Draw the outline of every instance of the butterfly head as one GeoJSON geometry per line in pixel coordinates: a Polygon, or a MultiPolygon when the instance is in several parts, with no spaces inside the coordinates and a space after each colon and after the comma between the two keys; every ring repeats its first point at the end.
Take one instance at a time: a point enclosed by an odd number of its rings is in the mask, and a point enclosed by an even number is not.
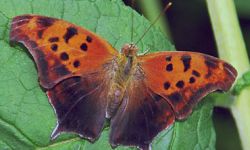
{"type": "Polygon", "coordinates": [[[135,44],[126,44],[122,47],[121,52],[121,53],[125,55],[127,57],[132,57],[137,55],[138,48],[137,48],[135,44]]]}

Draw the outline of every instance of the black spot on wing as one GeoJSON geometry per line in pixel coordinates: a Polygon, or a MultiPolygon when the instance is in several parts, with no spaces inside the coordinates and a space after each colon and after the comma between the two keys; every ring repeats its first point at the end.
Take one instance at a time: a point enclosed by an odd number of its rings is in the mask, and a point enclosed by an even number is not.
{"type": "Polygon", "coordinates": [[[181,59],[183,62],[184,68],[184,72],[185,72],[189,69],[190,69],[191,56],[189,55],[183,55],[181,58],[181,59]]]}
{"type": "Polygon", "coordinates": [[[171,61],[172,57],[173,56],[166,56],[166,61],[169,62],[171,61]]]}
{"type": "Polygon", "coordinates": [[[58,45],[56,44],[52,44],[51,47],[52,52],[53,51],[57,51],[58,47],[58,45]]]}
{"type": "Polygon", "coordinates": [[[210,68],[214,69],[218,67],[218,60],[214,58],[213,58],[210,56],[206,56],[204,57],[205,61],[205,65],[206,64],[208,68],[210,68]]]}
{"type": "Polygon", "coordinates": [[[196,81],[194,77],[190,77],[189,82],[190,83],[194,83],[196,81]]]}
{"type": "Polygon", "coordinates": [[[200,77],[200,73],[198,71],[194,70],[193,69],[192,73],[194,76],[199,77],[200,77]]]}
{"type": "Polygon", "coordinates": [[[64,53],[61,53],[60,57],[62,61],[63,60],[66,61],[67,59],[68,61],[69,57],[67,53],[66,52],[62,52],[64,53]]]}
{"type": "Polygon", "coordinates": [[[66,43],[68,43],[69,39],[78,34],[78,32],[76,28],[72,27],[68,27],[66,31],[66,32],[63,37],[66,43]]]}
{"type": "Polygon", "coordinates": [[[170,88],[171,84],[169,82],[165,82],[163,86],[165,90],[168,90],[170,88]]]}
{"type": "Polygon", "coordinates": [[[219,62],[217,59],[210,56],[204,56],[204,60],[206,60],[204,62],[207,67],[207,75],[206,73],[205,78],[210,78],[208,77],[212,76],[213,72],[213,68],[214,69],[218,68],[219,62]]]}
{"type": "Polygon", "coordinates": [[[176,87],[181,88],[185,87],[184,86],[184,81],[181,80],[176,83],[176,87]]]}
{"type": "Polygon", "coordinates": [[[86,43],[82,43],[80,47],[81,50],[86,51],[88,50],[88,47],[86,43]]]}
{"type": "Polygon", "coordinates": [[[80,66],[80,61],[79,60],[75,60],[73,64],[74,67],[77,68],[80,66]]]}
{"type": "Polygon", "coordinates": [[[166,71],[167,71],[169,72],[173,70],[173,64],[168,64],[166,67],[166,71]]]}
{"type": "Polygon", "coordinates": [[[58,42],[59,40],[59,38],[57,37],[52,37],[47,40],[52,43],[53,42],[58,42]]]}
{"type": "Polygon", "coordinates": [[[41,39],[43,35],[44,29],[40,30],[38,30],[37,33],[38,38],[41,39]]]}
{"type": "Polygon", "coordinates": [[[48,17],[38,17],[36,22],[38,26],[38,27],[42,28],[52,26],[50,25],[54,25],[53,24],[55,21],[56,20],[48,17]]]}
{"type": "Polygon", "coordinates": [[[92,42],[92,38],[89,36],[87,36],[86,39],[87,42],[90,43],[92,42]]]}

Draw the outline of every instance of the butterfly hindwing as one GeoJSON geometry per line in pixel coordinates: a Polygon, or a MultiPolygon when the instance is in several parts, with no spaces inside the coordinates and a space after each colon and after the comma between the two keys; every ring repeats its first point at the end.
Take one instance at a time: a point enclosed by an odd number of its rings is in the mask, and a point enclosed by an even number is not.
{"type": "Polygon", "coordinates": [[[161,131],[165,129],[169,126],[174,122],[174,115],[173,111],[167,101],[160,96],[151,91],[145,84],[142,77],[141,79],[135,79],[131,81],[126,91],[121,105],[115,116],[111,119],[111,123],[110,142],[113,147],[120,145],[136,146],[142,148],[140,149],[146,150],[150,148],[150,144],[155,136],[161,131]]]}
{"type": "Polygon", "coordinates": [[[107,97],[109,85],[109,81],[107,77],[106,81],[102,79],[105,74],[106,73],[98,72],[94,73],[80,77],[75,77],[64,80],[58,84],[53,88],[48,90],[47,93],[50,102],[54,108],[58,119],[57,126],[52,134],[52,139],[56,138],[61,132],[73,132],[79,134],[79,135],[92,141],[96,140],[99,136],[103,128],[105,120],[106,109],[107,103],[107,97]]]}
{"type": "Polygon", "coordinates": [[[199,53],[189,52],[159,52],[139,57],[140,64],[145,74],[145,80],[148,87],[154,92],[160,95],[166,99],[172,107],[175,113],[176,119],[183,119],[187,117],[192,111],[192,109],[197,103],[200,99],[213,91],[217,90],[221,90],[225,91],[229,89],[234,81],[237,75],[236,70],[229,64],[217,58],[203,54],[199,53]]]}
{"type": "Polygon", "coordinates": [[[56,84],[65,79],[69,77],[76,76],[80,76],[80,75],[88,72],[92,72],[99,69],[103,64],[119,53],[114,49],[104,40],[97,35],[81,27],[75,25],[63,20],[43,16],[33,15],[22,15],[14,18],[12,22],[10,34],[10,40],[20,42],[24,44],[32,55],[36,63],[38,70],[40,82],[43,87],[47,89],[52,88],[56,84]]]}

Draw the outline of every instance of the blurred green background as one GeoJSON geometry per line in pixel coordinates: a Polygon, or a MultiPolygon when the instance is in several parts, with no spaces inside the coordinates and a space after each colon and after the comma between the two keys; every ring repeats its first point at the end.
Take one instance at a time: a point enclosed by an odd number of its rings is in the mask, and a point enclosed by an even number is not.
{"type": "MultiPolygon", "coordinates": [[[[183,0],[172,0],[173,5],[171,7],[165,14],[156,24],[156,26],[160,26],[162,31],[166,33],[169,38],[175,46],[177,50],[186,50],[200,52],[212,55],[217,56],[216,44],[214,38],[213,33],[205,0],[191,0],[187,1],[183,0]]],[[[216,133],[216,149],[221,150],[238,150],[242,149],[240,143],[238,132],[233,118],[229,109],[224,108],[220,107],[215,107],[213,116],[216,133]]],[[[134,6],[132,6],[132,0],[123,0],[126,4],[131,6],[150,20],[153,21],[156,17],[164,8],[170,1],[162,0],[135,0],[134,6]]],[[[236,7],[240,24],[249,56],[250,42],[250,0],[234,0],[236,7]]]]}

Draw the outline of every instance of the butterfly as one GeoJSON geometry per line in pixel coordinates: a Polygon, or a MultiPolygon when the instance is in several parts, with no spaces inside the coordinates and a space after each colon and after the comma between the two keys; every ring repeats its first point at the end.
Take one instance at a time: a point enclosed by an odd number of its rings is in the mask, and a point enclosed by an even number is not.
{"type": "Polygon", "coordinates": [[[171,125],[177,120],[185,120],[192,112],[192,110],[201,99],[208,94],[214,91],[219,90],[225,91],[229,90],[237,75],[237,71],[229,64],[224,61],[214,57],[199,53],[179,51],[171,52],[166,51],[153,53],[142,55],[137,54],[138,48],[133,44],[124,44],[120,53],[103,38],[88,30],[63,20],[44,16],[34,15],[23,15],[13,18],[10,33],[10,41],[15,42],[19,42],[27,47],[36,64],[38,72],[40,84],[45,90],[49,100],[57,116],[57,124],[50,138],[54,139],[63,132],[73,132],[86,139],[93,142],[100,136],[106,120],[110,120],[110,133],[109,142],[113,148],[119,145],[134,146],[144,150],[150,149],[150,144],[156,135],[171,125]]]}

